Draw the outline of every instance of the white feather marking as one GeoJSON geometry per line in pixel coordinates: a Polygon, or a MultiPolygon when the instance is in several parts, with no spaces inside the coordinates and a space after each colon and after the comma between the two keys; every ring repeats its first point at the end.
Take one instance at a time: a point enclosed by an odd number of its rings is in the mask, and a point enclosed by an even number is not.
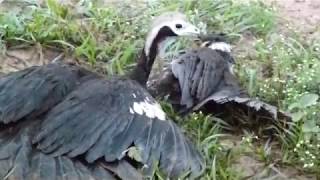
{"type": "Polygon", "coordinates": [[[129,110],[131,114],[134,114],[134,111],[130,106],[129,110]]]}
{"type": "Polygon", "coordinates": [[[231,51],[231,45],[227,43],[223,42],[217,42],[210,44],[209,48],[215,50],[219,50],[230,53],[231,51]]]}
{"type": "Polygon", "coordinates": [[[141,103],[134,102],[133,104],[133,108],[134,112],[140,115],[144,114],[143,113],[143,109],[141,105],[139,104],[141,103]]]}
{"type": "MultiPolygon", "coordinates": [[[[156,118],[160,120],[166,120],[166,116],[160,105],[158,103],[150,102],[150,101],[149,97],[147,101],[147,97],[146,100],[141,102],[134,102],[133,107],[133,111],[138,114],[141,115],[145,114],[148,117],[154,119],[152,118],[156,118]]],[[[130,114],[131,112],[131,107],[130,109],[130,114]]]]}
{"type": "Polygon", "coordinates": [[[135,93],[134,92],[133,94],[132,94],[135,99],[136,97],[135,93]]]}
{"type": "Polygon", "coordinates": [[[153,109],[153,105],[145,101],[146,102],[141,103],[141,104],[143,107],[143,109],[147,117],[148,116],[150,118],[155,118],[155,114],[153,109]]]}
{"type": "Polygon", "coordinates": [[[228,63],[229,70],[231,73],[231,74],[235,75],[234,70],[234,65],[232,63],[228,63]]]}
{"type": "Polygon", "coordinates": [[[159,104],[155,104],[154,112],[157,118],[161,120],[166,120],[166,117],[165,112],[164,112],[159,104]]]}

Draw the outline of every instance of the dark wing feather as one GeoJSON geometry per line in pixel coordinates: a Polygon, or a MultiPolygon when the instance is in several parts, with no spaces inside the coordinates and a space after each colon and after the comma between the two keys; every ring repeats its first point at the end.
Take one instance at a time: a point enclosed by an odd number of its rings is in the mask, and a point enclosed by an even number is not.
{"type": "Polygon", "coordinates": [[[224,117],[230,115],[236,117],[240,115],[235,112],[240,112],[246,114],[254,114],[257,119],[267,119],[269,123],[271,119],[276,120],[277,118],[286,119],[291,119],[290,114],[280,111],[277,107],[248,96],[247,92],[241,88],[237,79],[230,69],[230,65],[236,63],[230,53],[224,52],[217,50],[216,51],[206,48],[202,48],[198,50],[188,51],[178,59],[173,61],[171,72],[166,69],[162,73],[158,79],[154,79],[152,84],[148,87],[154,96],[162,98],[168,94],[169,102],[182,113],[187,113],[193,111],[197,111],[201,110],[208,113],[220,114],[224,117]],[[181,87],[178,90],[174,88],[177,83],[181,87]],[[172,97],[178,97],[177,100],[172,97]],[[177,79],[172,78],[174,75],[177,79]]]}
{"type": "Polygon", "coordinates": [[[217,90],[217,88],[224,76],[224,71],[228,69],[228,64],[223,58],[219,52],[206,48],[200,48],[202,49],[187,52],[179,57],[179,59],[173,61],[172,65],[172,69],[173,73],[178,80],[180,85],[181,91],[181,105],[186,105],[188,109],[196,103],[204,99],[217,90]]]}
{"type": "Polygon", "coordinates": [[[106,169],[110,170],[113,174],[115,174],[120,178],[124,180],[130,179],[131,180],[142,180],[143,178],[143,177],[140,172],[136,169],[129,163],[125,160],[121,160],[113,163],[102,163],[98,165],[100,165],[106,169]]]}
{"type": "MultiPolygon", "coordinates": [[[[202,48],[197,51],[188,53],[181,57],[179,63],[173,63],[172,70],[178,79],[181,86],[183,85],[188,87],[182,89],[181,105],[186,105],[183,100],[183,95],[186,94],[190,95],[193,99],[192,110],[195,111],[199,110],[211,101],[218,104],[232,104],[233,109],[242,107],[246,107],[246,109],[252,109],[257,115],[260,114],[274,120],[278,119],[278,115],[285,118],[291,118],[286,113],[279,111],[277,107],[256,99],[249,97],[246,91],[241,88],[238,81],[231,71],[229,65],[234,63],[234,60],[230,54],[222,51],[216,51],[206,48],[202,48]],[[197,68],[192,67],[197,63],[197,68]],[[177,68],[180,71],[175,72],[177,68]],[[199,69],[202,73],[198,73],[199,69]],[[185,93],[186,90],[190,90],[186,93],[185,93]],[[189,81],[187,83],[183,81],[189,81]]],[[[184,99],[191,99],[188,96],[184,99]]]]}
{"type": "Polygon", "coordinates": [[[260,100],[248,97],[234,96],[228,96],[228,94],[232,91],[223,90],[225,91],[220,91],[210,96],[195,106],[194,106],[192,110],[195,111],[202,109],[205,106],[211,102],[212,102],[223,105],[229,105],[233,107],[232,109],[241,108],[241,107],[245,107],[245,112],[246,112],[251,109],[256,115],[267,118],[268,119],[277,120],[280,116],[280,118],[291,119],[290,115],[288,113],[280,111],[277,107],[270,104],[264,102],[260,100]]]}
{"type": "Polygon", "coordinates": [[[160,167],[168,176],[175,176],[190,170],[193,177],[199,175],[203,169],[203,164],[200,155],[183,135],[181,131],[174,123],[169,120],[163,120],[148,111],[140,112],[139,108],[134,112],[134,104],[144,102],[156,108],[159,114],[163,113],[160,107],[152,97],[141,87],[136,83],[129,80],[116,79],[114,80],[91,80],[84,83],[71,93],[59,104],[50,111],[41,125],[41,129],[34,141],[43,152],[50,153],[56,156],[67,154],[70,157],[75,157],[79,155],[85,154],[85,158],[89,163],[93,162],[102,157],[108,162],[112,162],[127,157],[128,149],[132,146],[137,148],[141,157],[141,163],[145,165],[146,172],[150,173],[153,168],[155,162],[159,161],[160,167]]]}
{"type": "Polygon", "coordinates": [[[38,67],[33,67],[20,71],[12,73],[0,78],[0,122],[4,123],[15,122],[24,117],[38,115],[44,112],[62,100],[77,84],[82,76],[86,76],[88,73],[78,67],[70,65],[54,64],[49,64],[49,65],[38,67]]]}
{"type": "Polygon", "coordinates": [[[65,179],[86,180],[90,179],[94,180],[111,179],[109,180],[115,179],[112,174],[112,171],[107,170],[97,163],[93,163],[89,165],[85,165],[80,161],[64,156],[53,157],[42,152],[34,148],[31,141],[34,133],[37,129],[37,123],[39,120],[34,119],[16,125],[16,126],[1,130],[0,135],[0,179],[38,180],[50,180],[65,179]]]}

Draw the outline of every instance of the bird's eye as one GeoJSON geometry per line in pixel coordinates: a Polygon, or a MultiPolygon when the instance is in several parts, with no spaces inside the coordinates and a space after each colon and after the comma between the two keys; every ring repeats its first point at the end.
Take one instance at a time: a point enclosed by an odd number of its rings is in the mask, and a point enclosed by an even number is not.
{"type": "Polygon", "coordinates": [[[182,28],[182,24],[177,24],[175,25],[177,29],[181,29],[182,28]]]}

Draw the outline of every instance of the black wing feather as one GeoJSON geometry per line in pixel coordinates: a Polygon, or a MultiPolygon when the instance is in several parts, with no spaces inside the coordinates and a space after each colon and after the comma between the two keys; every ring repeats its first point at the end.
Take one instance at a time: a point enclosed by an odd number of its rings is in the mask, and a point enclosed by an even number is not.
{"type": "Polygon", "coordinates": [[[35,66],[24,70],[12,73],[0,78],[0,122],[5,123],[15,122],[24,117],[38,115],[44,112],[62,100],[69,92],[73,90],[79,82],[82,76],[86,76],[86,73],[82,74],[83,70],[75,66],[58,64],[50,64],[48,65],[39,67],[35,66]]]}
{"type": "Polygon", "coordinates": [[[155,163],[159,162],[160,168],[170,177],[177,176],[187,171],[191,171],[191,177],[199,176],[203,172],[204,165],[201,156],[184,136],[179,128],[169,120],[162,120],[156,117],[148,117],[146,113],[142,114],[132,112],[133,103],[146,102],[153,105],[157,105],[156,101],[139,85],[135,82],[122,79],[104,80],[96,75],[75,66],[59,64],[51,64],[40,67],[34,67],[7,75],[0,79],[0,124],[0,178],[15,179],[92,179],[104,176],[111,180],[114,174],[120,178],[132,175],[134,179],[141,179],[140,173],[127,162],[129,148],[133,146],[137,148],[141,157],[138,161],[144,165],[143,171],[149,174],[153,171],[155,163]],[[108,170],[98,164],[102,159],[108,170]],[[81,156],[85,161],[77,160],[81,156]],[[109,163],[118,163],[113,166],[109,163]]]}
{"type": "MultiPolygon", "coordinates": [[[[214,50],[207,48],[201,48],[197,50],[189,51],[182,55],[172,63],[172,71],[174,75],[178,80],[181,90],[181,96],[180,105],[186,106],[188,112],[191,110],[195,111],[199,110],[211,102],[218,104],[229,104],[233,106],[233,108],[242,107],[246,107],[246,109],[252,109],[258,114],[265,114],[272,119],[277,119],[279,115],[286,118],[291,118],[286,113],[279,111],[277,107],[256,99],[249,97],[247,92],[242,89],[238,81],[230,69],[230,65],[235,63],[233,58],[230,53],[225,52],[218,50],[214,50]]],[[[211,112],[215,110],[209,108],[211,112]]]]}
{"type": "Polygon", "coordinates": [[[181,174],[186,171],[191,171],[192,176],[197,176],[203,171],[203,162],[199,154],[184,136],[180,130],[175,124],[168,120],[164,121],[155,117],[151,118],[143,114],[131,113],[129,109],[136,102],[140,102],[148,100],[152,105],[157,103],[146,91],[135,82],[128,80],[117,80],[90,80],[84,83],[66,97],[67,98],[50,111],[41,125],[41,130],[34,139],[34,143],[38,143],[38,148],[53,155],[58,156],[66,154],[70,157],[74,157],[85,154],[85,158],[89,163],[93,162],[102,157],[108,162],[112,162],[121,159],[125,156],[128,149],[133,145],[139,150],[142,158],[142,164],[146,165],[147,172],[151,171],[156,161],[160,160],[160,166],[169,176],[181,174]],[[168,156],[173,156],[169,158],[164,158],[168,156]]]}
{"type": "Polygon", "coordinates": [[[228,63],[219,52],[212,50],[208,48],[200,48],[202,49],[190,51],[182,55],[176,60],[173,61],[172,66],[172,71],[175,76],[178,80],[180,85],[181,91],[181,105],[186,105],[188,109],[198,102],[204,99],[213,93],[217,88],[222,79],[223,79],[224,73],[228,68],[228,63]]]}
{"type": "Polygon", "coordinates": [[[140,172],[131,165],[131,164],[124,160],[121,160],[114,163],[102,164],[102,168],[103,167],[109,170],[115,174],[117,174],[119,178],[126,180],[126,179],[135,180],[142,180],[143,178],[143,177],[140,172]]]}
{"type": "Polygon", "coordinates": [[[3,129],[0,133],[0,179],[38,180],[47,179],[45,180],[67,179],[86,179],[84,180],[91,179],[114,179],[112,174],[113,172],[106,169],[97,163],[93,163],[89,165],[84,165],[81,161],[64,156],[53,157],[53,156],[46,154],[34,148],[31,141],[34,133],[38,130],[38,120],[29,120],[18,124],[14,127],[11,127],[5,130],[3,129]]]}

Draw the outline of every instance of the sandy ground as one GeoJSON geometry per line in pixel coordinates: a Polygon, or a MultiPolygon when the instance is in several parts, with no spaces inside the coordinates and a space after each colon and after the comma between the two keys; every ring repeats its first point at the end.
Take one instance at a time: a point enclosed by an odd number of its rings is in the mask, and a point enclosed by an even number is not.
{"type": "Polygon", "coordinates": [[[279,14],[279,18],[286,21],[295,28],[299,31],[309,34],[309,35],[320,31],[320,0],[267,0],[266,2],[273,5],[276,5],[278,9],[279,14]]]}
{"type": "MultiPolygon", "coordinates": [[[[265,0],[264,3],[273,7],[275,7],[278,13],[278,25],[277,27],[279,32],[285,35],[288,31],[288,30],[297,32],[301,34],[305,39],[310,40],[316,37],[320,37],[320,0],[265,0]]],[[[253,50],[256,42],[256,40],[253,35],[248,32],[247,34],[244,34],[238,43],[241,46],[237,46],[233,49],[235,53],[249,57],[255,57],[256,52],[253,50]]]]}

